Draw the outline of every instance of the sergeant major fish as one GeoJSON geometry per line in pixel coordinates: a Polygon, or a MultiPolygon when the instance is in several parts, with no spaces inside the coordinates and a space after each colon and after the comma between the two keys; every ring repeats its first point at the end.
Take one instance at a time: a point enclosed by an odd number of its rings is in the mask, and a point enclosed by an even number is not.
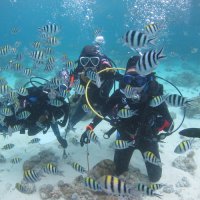
{"type": "Polygon", "coordinates": [[[137,62],[136,67],[137,74],[138,73],[142,75],[147,75],[151,73],[152,73],[152,72],[156,67],[158,65],[158,61],[161,59],[165,58],[166,57],[163,53],[163,47],[160,51],[156,52],[155,50],[151,50],[143,54],[137,62]]]}
{"type": "Polygon", "coordinates": [[[143,47],[147,45],[148,44],[153,44],[154,46],[154,42],[155,38],[149,38],[149,36],[145,34],[138,31],[130,30],[123,36],[123,39],[125,43],[129,48],[134,49],[143,47]]]}

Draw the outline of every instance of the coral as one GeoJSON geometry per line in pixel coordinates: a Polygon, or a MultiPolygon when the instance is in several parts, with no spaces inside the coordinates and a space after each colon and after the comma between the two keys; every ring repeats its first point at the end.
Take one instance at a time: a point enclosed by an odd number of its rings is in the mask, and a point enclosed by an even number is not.
{"type": "Polygon", "coordinates": [[[192,106],[188,106],[186,112],[186,116],[189,118],[199,118],[200,110],[200,97],[199,99],[195,99],[197,100],[191,102],[192,106]]]}
{"type": "Polygon", "coordinates": [[[189,187],[190,185],[189,181],[188,181],[187,177],[182,177],[182,179],[176,183],[176,187],[189,187]]]}
{"type": "Polygon", "coordinates": [[[96,164],[89,172],[89,176],[95,179],[97,179],[105,175],[114,175],[115,170],[115,166],[112,160],[106,159],[104,160],[103,160],[96,164]]]}
{"type": "Polygon", "coordinates": [[[1,154],[0,155],[0,163],[5,163],[6,161],[5,157],[1,154]]]}
{"type": "Polygon", "coordinates": [[[23,170],[32,169],[36,169],[41,168],[44,164],[49,163],[49,162],[54,163],[56,164],[58,161],[59,157],[58,157],[50,150],[45,150],[43,151],[38,153],[38,155],[33,156],[28,160],[25,161],[23,165],[23,170]]]}
{"type": "Polygon", "coordinates": [[[61,191],[54,188],[52,185],[48,184],[49,185],[42,185],[39,190],[39,193],[42,200],[50,199],[53,200],[60,199],[60,198],[62,195],[61,191]]]}
{"type": "Polygon", "coordinates": [[[194,160],[193,158],[194,154],[193,153],[189,153],[186,157],[182,156],[178,156],[172,163],[173,166],[184,171],[186,171],[192,174],[193,174],[196,169],[197,169],[197,165],[194,160]]]}

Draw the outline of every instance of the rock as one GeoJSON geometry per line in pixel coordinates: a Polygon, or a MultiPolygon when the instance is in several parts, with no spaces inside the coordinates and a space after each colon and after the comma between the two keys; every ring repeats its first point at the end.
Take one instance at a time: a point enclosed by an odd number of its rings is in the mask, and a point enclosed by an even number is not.
{"type": "Polygon", "coordinates": [[[174,193],[175,191],[173,185],[167,185],[169,186],[164,186],[163,188],[163,192],[170,194],[170,193],[174,193]]]}
{"type": "Polygon", "coordinates": [[[31,169],[35,169],[35,170],[39,169],[47,163],[52,162],[50,163],[55,163],[55,165],[58,161],[59,157],[54,154],[51,150],[46,150],[39,152],[38,155],[35,155],[30,158],[30,159],[25,161],[23,165],[23,170],[31,169]]]}
{"type": "Polygon", "coordinates": [[[105,175],[114,175],[115,170],[115,166],[113,161],[108,159],[104,159],[106,160],[103,160],[98,163],[89,171],[89,175],[87,175],[97,180],[99,178],[105,175]]]}
{"type": "Polygon", "coordinates": [[[53,190],[53,186],[49,184],[48,185],[44,184],[46,185],[42,185],[39,189],[39,193],[42,200],[48,199],[52,197],[52,193],[51,193],[53,190]]]}
{"type": "Polygon", "coordinates": [[[71,197],[71,200],[80,200],[79,195],[77,193],[73,193],[71,197]]]}
{"type": "Polygon", "coordinates": [[[172,167],[173,166],[184,171],[186,171],[192,174],[194,173],[194,172],[197,168],[197,164],[196,164],[194,159],[193,156],[194,154],[192,153],[190,154],[188,154],[187,157],[182,156],[178,156],[172,163],[172,167]]]}
{"type": "Polygon", "coordinates": [[[190,187],[190,184],[187,178],[188,177],[183,177],[181,180],[176,183],[176,187],[190,187]]]}
{"type": "Polygon", "coordinates": [[[5,163],[6,161],[5,157],[1,154],[0,155],[0,163],[5,163]]]}

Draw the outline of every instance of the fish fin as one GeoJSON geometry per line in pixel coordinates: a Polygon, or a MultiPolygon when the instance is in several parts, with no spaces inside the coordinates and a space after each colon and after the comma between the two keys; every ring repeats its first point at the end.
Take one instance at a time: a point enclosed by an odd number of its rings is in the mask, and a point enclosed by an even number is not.
{"type": "Polygon", "coordinates": [[[157,56],[158,59],[161,59],[166,57],[167,56],[163,54],[164,47],[162,47],[158,53],[157,56]]]}
{"type": "Polygon", "coordinates": [[[150,39],[148,40],[150,41],[148,41],[151,45],[156,46],[157,38],[155,37],[150,39]]]}
{"type": "Polygon", "coordinates": [[[187,106],[198,107],[199,107],[200,96],[196,96],[198,97],[193,97],[189,99],[187,99],[186,104],[187,106]]]}

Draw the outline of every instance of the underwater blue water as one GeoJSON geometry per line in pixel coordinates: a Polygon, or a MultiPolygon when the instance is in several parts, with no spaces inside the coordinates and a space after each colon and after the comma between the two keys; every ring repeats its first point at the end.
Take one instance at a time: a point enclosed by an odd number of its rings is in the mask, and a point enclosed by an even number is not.
{"type": "MultiPolygon", "coordinates": [[[[61,27],[60,33],[58,34],[61,44],[55,48],[55,55],[58,57],[67,54],[71,60],[75,60],[79,57],[80,52],[84,45],[93,43],[94,37],[94,30],[101,29],[106,42],[103,48],[103,52],[105,53],[116,62],[117,66],[125,67],[127,59],[135,53],[122,43],[121,39],[125,32],[130,29],[137,30],[143,30],[145,25],[150,22],[154,22],[158,24],[162,27],[157,39],[157,48],[164,46],[167,59],[161,63],[175,68],[180,66],[183,71],[188,69],[199,72],[200,56],[200,28],[199,15],[200,2],[196,0],[152,0],[154,1],[146,0],[135,1],[127,0],[60,0],[42,0],[38,1],[32,0],[0,0],[0,23],[1,27],[0,32],[0,46],[8,44],[13,45],[17,41],[21,42],[21,46],[17,50],[25,54],[24,65],[30,64],[31,60],[27,55],[27,51],[30,51],[32,42],[39,39],[38,27],[51,23],[55,23],[61,27]],[[14,26],[20,29],[19,33],[15,34],[11,34],[11,30],[14,26]]],[[[1,66],[6,65],[8,58],[4,57],[0,57],[0,62],[1,66]]]]}

